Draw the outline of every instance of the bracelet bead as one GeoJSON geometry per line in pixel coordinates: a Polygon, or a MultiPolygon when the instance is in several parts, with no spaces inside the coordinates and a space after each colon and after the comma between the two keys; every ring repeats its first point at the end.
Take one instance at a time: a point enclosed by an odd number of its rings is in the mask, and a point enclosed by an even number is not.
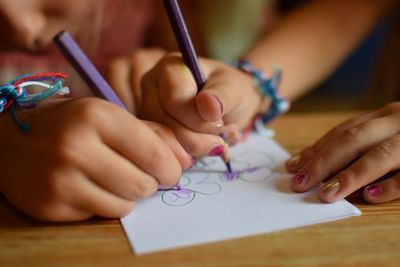
{"type": "Polygon", "coordinates": [[[278,90],[281,80],[282,72],[279,70],[274,71],[271,77],[266,77],[264,73],[260,70],[255,69],[252,65],[248,60],[240,60],[232,63],[231,65],[248,74],[252,76],[255,83],[261,94],[266,97],[271,101],[270,106],[266,112],[261,114],[258,114],[253,126],[255,130],[263,135],[270,135],[270,131],[265,129],[265,125],[270,122],[278,116],[288,111],[290,106],[289,101],[279,94],[278,90]]]}

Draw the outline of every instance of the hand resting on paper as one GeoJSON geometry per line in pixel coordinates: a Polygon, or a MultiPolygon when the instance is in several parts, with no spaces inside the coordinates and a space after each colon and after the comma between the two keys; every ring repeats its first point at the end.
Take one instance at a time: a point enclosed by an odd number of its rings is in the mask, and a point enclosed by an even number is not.
{"type": "Polygon", "coordinates": [[[296,173],[292,180],[291,185],[294,191],[303,192],[319,185],[319,197],[326,202],[332,202],[344,198],[358,189],[363,188],[363,198],[370,203],[382,203],[400,198],[400,102],[394,102],[380,109],[351,119],[335,127],[311,146],[303,150],[286,163],[287,170],[292,173],[296,173]]]}

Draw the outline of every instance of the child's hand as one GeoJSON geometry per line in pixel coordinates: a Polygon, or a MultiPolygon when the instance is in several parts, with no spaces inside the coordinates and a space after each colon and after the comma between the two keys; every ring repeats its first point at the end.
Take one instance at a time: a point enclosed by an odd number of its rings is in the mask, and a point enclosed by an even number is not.
{"type": "Polygon", "coordinates": [[[139,199],[153,194],[159,186],[174,186],[180,178],[182,166],[186,168],[192,164],[191,159],[175,139],[171,131],[160,125],[149,123],[150,127],[127,112],[112,104],[95,98],[67,101],[51,101],[34,110],[19,113],[19,118],[30,125],[29,132],[22,134],[11,120],[9,114],[3,114],[0,118],[2,146],[0,176],[0,191],[16,206],[39,220],[60,221],[71,221],[85,219],[95,215],[111,218],[120,217],[127,214],[134,206],[135,202],[139,199]]]}
{"type": "MultiPolygon", "coordinates": [[[[134,94],[141,96],[134,99],[139,102],[137,112],[139,117],[165,124],[171,127],[180,142],[189,153],[197,157],[211,154],[215,147],[225,143],[218,135],[223,131],[228,142],[234,145],[240,138],[239,129],[243,129],[260,109],[262,99],[258,91],[253,85],[251,77],[223,63],[205,59],[199,60],[207,82],[201,92],[197,96],[197,90],[195,82],[189,70],[184,64],[180,55],[174,53],[164,55],[152,69],[145,74],[141,81],[141,88],[137,88],[139,84],[135,72],[144,73],[138,70],[141,63],[131,62],[131,70],[113,71],[114,77],[111,81],[119,80],[130,81],[131,92],[141,92],[134,94]]],[[[113,86],[121,97],[124,98],[126,87],[113,82],[113,86]]],[[[151,58],[147,62],[154,62],[151,58]]],[[[133,57],[142,59],[145,57],[133,57]]]]}
{"type": "Polygon", "coordinates": [[[297,192],[304,192],[319,184],[319,195],[323,201],[332,202],[343,198],[360,188],[364,187],[363,194],[365,200],[371,203],[382,203],[400,198],[400,175],[398,171],[400,167],[400,102],[396,102],[378,110],[349,120],[336,127],[310,147],[305,149],[297,156],[288,161],[286,166],[289,171],[297,174],[292,180],[292,188],[297,192]]]}

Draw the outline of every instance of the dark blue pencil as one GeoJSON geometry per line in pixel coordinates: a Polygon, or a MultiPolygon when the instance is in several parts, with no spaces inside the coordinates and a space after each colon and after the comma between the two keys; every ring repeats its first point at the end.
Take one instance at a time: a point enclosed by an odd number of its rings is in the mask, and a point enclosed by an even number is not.
{"type": "MultiPolygon", "coordinates": [[[[190,70],[195,80],[197,87],[198,92],[202,89],[205,83],[205,79],[203,74],[200,68],[197,55],[188,31],[181,11],[177,0],[163,0],[166,11],[173,30],[179,47],[183,57],[185,63],[190,70]]],[[[231,165],[226,152],[223,158],[229,172],[232,173],[231,165]]]]}

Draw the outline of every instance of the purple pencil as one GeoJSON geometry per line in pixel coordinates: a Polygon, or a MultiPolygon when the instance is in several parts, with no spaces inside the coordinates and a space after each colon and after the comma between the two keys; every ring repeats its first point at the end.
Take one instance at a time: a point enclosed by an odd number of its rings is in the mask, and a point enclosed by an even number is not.
{"type": "Polygon", "coordinates": [[[177,41],[179,47],[183,57],[185,63],[190,70],[195,80],[199,92],[203,88],[205,81],[204,75],[203,75],[199,64],[197,55],[193,44],[188,31],[181,11],[177,0],[164,0],[164,5],[177,41]]]}
{"type": "MultiPolygon", "coordinates": [[[[190,70],[195,80],[197,87],[198,92],[202,89],[205,83],[205,79],[200,67],[197,55],[188,31],[181,11],[177,0],[163,0],[166,11],[173,30],[184,61],[190,70]]],[[[226,152],[223,159],[230,174],[232,172],[231,165],[226,152]]]]}
{"type": "Polygon", "coordinates": [[[58,34],[54,37],[54,41],[60,49],[64,55],[70,62],[87,84],[95,95],[101,98],[109,101],[125,109],[125,106],[115,93],[107,82],[79,46],[73,38],[68,32],[64,31],[58,34]]]}

